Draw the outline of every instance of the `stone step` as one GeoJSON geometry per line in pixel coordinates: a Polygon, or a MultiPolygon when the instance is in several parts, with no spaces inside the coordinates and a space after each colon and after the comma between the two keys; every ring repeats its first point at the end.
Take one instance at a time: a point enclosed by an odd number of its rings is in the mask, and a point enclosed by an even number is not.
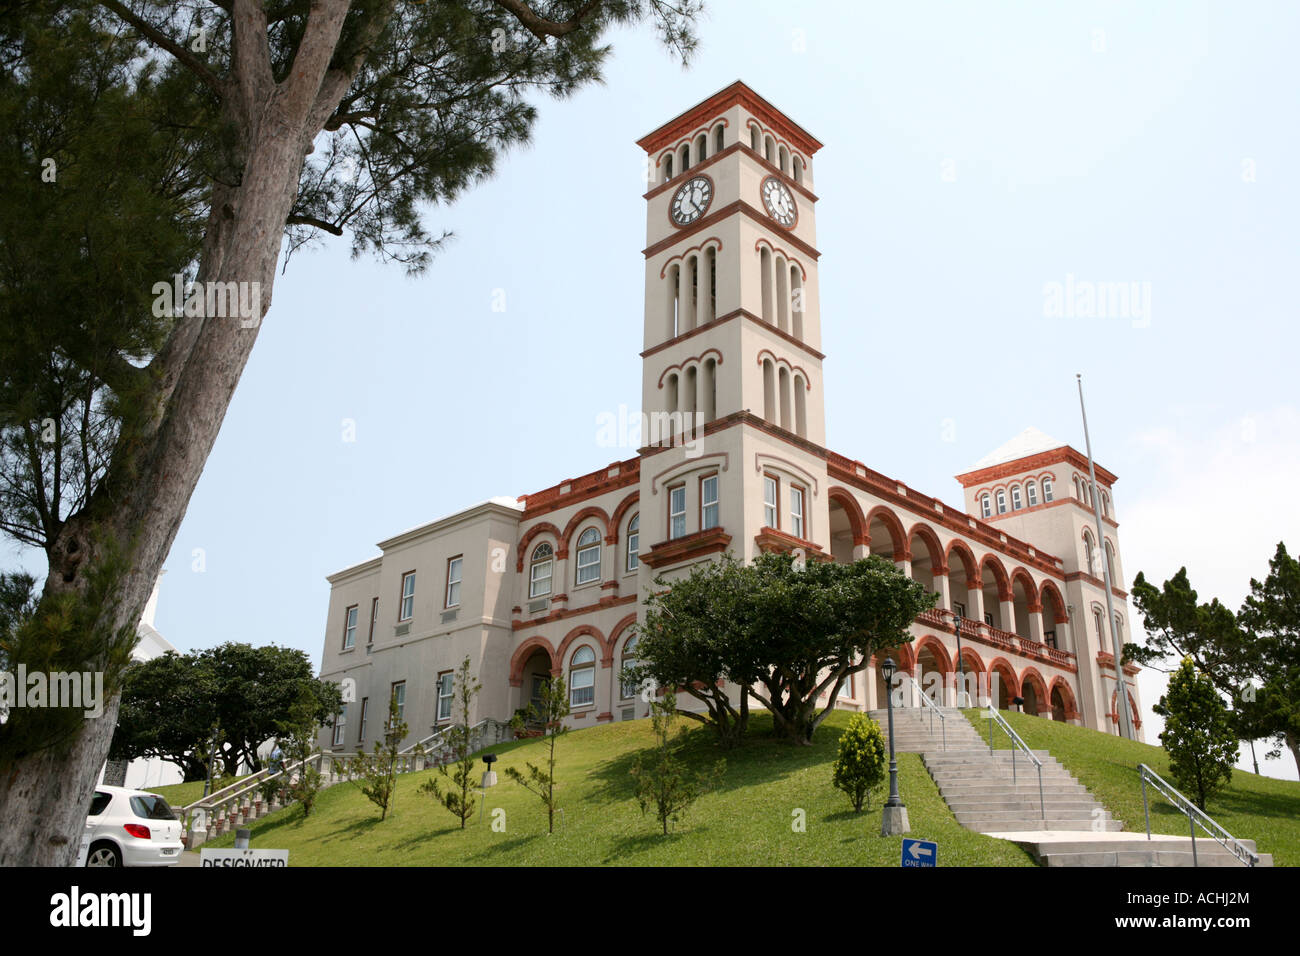
{"type": "MultiPolygon", "coordinates": [[[[968,829],[983,833],[995,833],[1025,831],[1055,830],[1078,831],[1091,831],[1095,828],[1092,819],[1059,819],[1049,816],[1045,821],[1038,817],[1028,818],[1014,821],[1002,820],[985,820],[977,818],[967,821],[958,816],[959,822],[968,829]]],[[[1121,821],[1106,819],[1101,821],[1101,830],[1105,832],[1122,832],[1123,826],[1121,821]]]]}
{"type": "Polygon", "coordinates": [[[1086,816],[1099,806],[1096,801],[1087,796],[1059,796],[1045,795],[1041,803],[1036,795],[1022,794],[1006,794],[969,797],[946,798],[953,813],[968,812],[975,810],[1031,810],[1036,813],[1043,806],[1049,814],[1082,812],[1086,816]]]}
{"type": "MultiPolygon", "coordinates": [[[[1069,853],[1045,853],[1040,858],[1041,865],[1051,867],[1200,867],[1246,868],[1236,857],[1216,846],[1216,852],[1203,852],[1199,845],[1195,857],[1190,849],[1095,850],[1069,853]]],[[[1261,855],[1259,866],[1273,866],[1271,854],[1261,855]]]]}

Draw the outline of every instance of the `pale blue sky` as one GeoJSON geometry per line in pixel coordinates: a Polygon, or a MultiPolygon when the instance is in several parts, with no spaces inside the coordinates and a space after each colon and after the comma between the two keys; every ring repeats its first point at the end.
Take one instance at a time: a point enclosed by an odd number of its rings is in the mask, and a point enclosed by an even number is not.
{"type": "MultiPolygon", "coordinates": [[[[273,305],[167,564],[157,626],[183,650],[235,640],[300,646],[320,663],[330,572],[371,556],[379,539],[493,495],[528,493],[636,453],[596,445],[596,415],[639,406],[645,219],[639,137],[739,77],[826,144],[815,159],[828,446],[951,503],[962,503],[955,475],[1030,424],[1083,449],[1073,373],[1084,373],[1096,459],[1119,475],[1115,498],[1127,584],[1139,570],[1161,581],[1185,563],[1199,591],[1236,607],[1280,540],[1300,550],[1300,520],[1291,499],[1300,483],[1300,414],[1294,394],[1300,91],[1300,7],[1282,3],[787,3],[711,0],[695,65],[683,72],[644,30],[617,32],[606,82],[562,103],[542,99],[534,144],[503,158],[498,175],[451,207],[429,210],[427,225],[458,237],[421,280],[348,254],[344,241],[297,254],[275,288],[273,305]],[[1150,321],[1045,318],[1044,284],[1076,280],[1150,283],[1150,321]],[[342,441],[342,420],[356,420],[356,442],[342,441]],[[203,548],[206,570],[192,571],[195,549],[203,548]],[[507,310],[491,311],[499,288],[507,310]]],[[[1163,681],[1149,674],[1143,684],[1148,711],[1163,681]]],[[[1289,755],[1266,772],[1296,777],[1289,755]]]]}

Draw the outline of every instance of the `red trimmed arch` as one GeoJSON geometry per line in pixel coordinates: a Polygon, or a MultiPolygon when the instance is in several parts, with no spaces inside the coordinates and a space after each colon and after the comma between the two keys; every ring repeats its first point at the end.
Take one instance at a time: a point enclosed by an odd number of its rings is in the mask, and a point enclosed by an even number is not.
{"type": "Polygon", "coordinates": [[[920,653],[928,647],[936,661],[945,684],[947,683],[947,675],[953,672],[953,663],[944,644],[937,638],[932,635],[926,635],[914,642],[915,656],[915,661],[919,664],[920,653]]]}
{"type": "Polygon", "coordinates": [[[889,532],[893,546],[893,561],[909,560],[910,554],[907,549],[907,537],[901,522],[891,509],[884,505],[877,505],[864,518],[864,526],[865,543],[869,545],[871,541],[870,530],[873,520],[879,518],[889,532]]]}
{"type": "Polygon", "coordinates": [[[918,522],[909,530],[907,538],[909,555],[911,551],[911,541],[913,537],[918,537],[925,542],[932,564],[932,573],[937,574],[946,574],[948,570],[946,553],[937,535],[932,528],[922,522],[918,522]]]}
{"type": "Polygon", "coordinates": [[[606,647],[606,639],[599,629],[591,625],[581,625],[574,628],[564,637],[556,651],[553,661],[557,661],[561,667],[566,659],[571,645],[579,638],[583,636],[590,636],[595,639],[597,648],[601,650],[603,657],[606,647]]]}
{"type": "Polygon", "coordinates": [[[607,537],[616,531],[611,527],[609,515],[600,506],[589,506],[582,509],[573,516],[566,525],[563,533],[562,546],[566,556],[571,547],[571,538],[581,524],[591,517],[599,517],[605,525],[605,536],[607,537]]]}
{"type": "Polygon", "coordinates": [[[997,657],[990,662],[988,672],[991,692],[993,674],[996,672],[1007,687],[1009,697],[1016,697],[1021,696],[1021,682],[1017,677],[1013,666],[1004,657],[997,657]]]}
{"type": "Polygon", "coordinates": [[[971,548],[963,541],[959,539],[952,539],[945,554],[945,563],[950,569],[952,565],[952,558],[954,554],[962,563],[969,582],[975,581],[979,576],[979,565],[971,548]]]}
{"type": "Polygon", "coordinates": [[[541,522],[528,529],[520,540],[517,549],[517,572],[522,573],[531,542],[539,535],[544,533],[552,535],[556,540],[557,552],[564,549],[564,539],[557,527],[549,522],[541,522]]]}
{"type": "Polygon", "coordinates": [[[1050,708],[1052,695],[1059,689],[1061,693],[1061,698],[1065,708],[1065,720],[1080,718],[1074,693],[1068,682],[1062,676],[1056,676],[1050,686],[1047,700],[1050,708]]]}
{"type": "MultiPolygon", "coordinates": [[[[1039,707],[1051,708],[1051,701],[1047,683],[1039,671],[1033,665],[1024,669],[1020,676],[1021,686],[1028,685],[1033,685],[1038,696],[1039,707]]],[[[1072,709],[1073,697],[1071,693],[1070,701],[1067,705],[1067,710],[1072,709]]],[[[1063,700],[1066,697],[1063,692],[1063,700]]]]}
{"type": "Polygon", "coordinates": [[[625,631],[636,622],[637,615],[633,613],[621,619],[611,630],[605,645],[605,659],[601,661],[603,666],[612,666],[617,646],[625,631]]]}
{"type": "Polygon", "coordinates": [[[1056,622],[1061,623],[1066,623],[1067,610],[1065,602],[1056,584],[1050,580],[1045,580],[1042,585],[1040,591],[1040,605],[1045,605],[1051,596],[1056,613],[1056,622]]]}
{"type": "Polygon", "coordinates": [[[867,544],[867,525],[861,508],[853,494],[842,486],[834,486],[827,489],[828,501],[835,501],[839,503],[845,512],[849,522],[853,537],[853,542],[855,546],[867,544]]]}
{"type": "Polygon", "coordinates": [[[1018,567],[1010,574],[1009,586],[1014,593],[1014,585],[1017,580],[1021,581],[1024,586],[1026,601],[1031,611],[1037,608],[1041,608],[1038,587],[1030,573],[1024,567],[1018,567]]]}
{"type": "Polygon", "coordinates": [[[618,504],[609,520],[609,534],[606,539],[607,543],[616,543],[625,516],[631,508],[639,502],[639,491],[633,491],[618,504]]]}
{"type": "Polygon", "coordinates": [[[1009,577],[1000,559],[991,552],[984,555],[980,562],[979,569],[980,582],[982,587],[984,567],[988,566],[992,571],[998,590],[999,601],[1008,601],[1013,600],[1009,577]]]}
{"type": "Polygon", "coordinates": [[[509,678],[511,686],[518,687],[522,685],[523,669],[524,665],[537,648],[544,649],[551,661],[551,675],[557,674],[556,655],[553,647],[546,638],[539,636],[534,636],[522,642],[511,657],[509,678]]]}
{"type": "MultiPolygon", "coordinates": [[[[1126,689],[1126,693],[1130,706],[1134,729],[1139,729],[1141,725],[1140,713],[1135,700],[1131,692],[1126,689]]],[[[1119,713],[1116,705],[1118,689],[1112,692],[1110,704],[1110,712],[1108,715],[1113,724],[1118,724],[1120,719],[1119,713]]]]}
{"type": "MultiPolygon", "coordinates": [[[[976,650],[968,644],[964,644],[961,650],[961,660],[965,661],[969,665],[966,669],[967,673],[972,673],[982,674],[987,673],[988,669],[983,662],[976,650]]],[[[960,668],[955,661],[952,666],[953,672],[957,672],[960,668]]]]}
{"type": "Polygon", "coordinates": [[[894,657],[899,670],[910,675],[915,675],[916,656],[910,643],[905,643],[894,647],[877,650],[870,659],[869,666],[874,670],[878,670],[880,664],[887,657],[894,657]]]}

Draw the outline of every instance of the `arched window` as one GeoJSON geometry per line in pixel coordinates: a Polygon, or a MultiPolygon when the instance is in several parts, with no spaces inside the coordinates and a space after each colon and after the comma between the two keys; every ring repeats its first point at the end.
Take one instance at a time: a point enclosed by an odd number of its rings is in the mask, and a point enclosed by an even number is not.
{"type": "Polygon", "coordinates": [[[1029,507],[1033,507],[1038,504],[1037,491],[1037,483],[1031,480],[1025,484],[1026,496],[1026,500],[1029,507]]]}
{"type": "Polygon", "coordinates": [[[1087,572],[1091,575],[1095,575],[1096,569],[1093,542],[1089,533],[1085,531],[1084,538],[1085,564],[1087,572]]]}
{"type": "Polygon", "coordinates": [[[570,691],[570,705],[574,707],[588,706],[594,703],[595,654],[590,646],[581,646],[573,655],[571,659],[569,683],[570,691]]]}
{"type": "Polygon", "coordinates": [[[722,151],[724,148],[724,128],[720,123],[715,130],[715,154],[722,151]]]}
{"type": "Polygon", "coordinates": [[[673,156],[670,152],[664,159],[665,169],[665,181],[672,179],[674,174],[673,169],[673,156]]]}
{"type": "Polygon", "coordinates": [[[696,140],[697,163],[703,162],[707,157],[707,143],[708,141],[706,133],[701,133],[696,140]]]}
{"type": "Polygon", "coordinates": [[[1053,501],[1054,499],[1053,483],[1050,477],[1042,478],[1043,499],[1045,503],[1053,501]]]}
{"type": "Polygon", "coordinates": [[[626,553],[626,571],[635,571],[639,566],[639,513],[632,517],[628,525],[626,553]]]}
{"type": "Polygon", "coordinates": [[[802,184],[803,180],[803,162],[797,155],[793,159],[793,177],[796,183],[802,184]]]}
{"type": "Polygon", "coordinates": [[[1093,608],[1094,622],[1100,646],[1104,647],[1105,636],[1103,626],[1103,614],[1100,608],[1093,608]]]}
{"type": "Polygon", "coordinates": [[[1011,498],[1013,510],[1020,510],[1023,506],[1021,491],[1020,485],[1014,485],[1011,489],[1011,498]]]}
{"type": "Polygon", "coordinates": [[[682,173],[691,168],[691,144],[689,143],[682,147],[682,173]]]}
{"type": "Polygon", "coordinates": [[[756,153],[760,151],[760,136],[758,128],[756,125],[750,125],[750,149],[756,153]]]}
{"type": "Polygon", "coordinates": [[[576,584],[580,585],[600,580],[600,534],[596,528],[588,528],[579,537],[577,545],[576,576],[576,584]]]}
{"type": "Polygon", "coordinates": [[[1108,493],[1104,489],[1101,493],[1101,503],[1103,515],[1110,518],[1110,502],[1108,493]]]}
{"type": "Polygon", "coordinates": [[[1108,539],[1104,544],[1107,569],[1112,586],[1116,586],[1117,578],[1114,563],[1114,556],[1113,547],[1108,539]]]}
{"type": "Polygon", "coordinates": [[[991,500],[990,497],[987,493],[981,496],[981,516],[986,519],[992,516],[991,500]]]}
{"type": "MultiPolygon", "coordinates": [[[[621,665],[621,673],[636,665],[635,650],[637,639],[635,635],[628,638],[623,649],[621,665]]],[[[620,698],[626,700],[635,696],[637,686],[635,681],[624,681],[621,684],[620,698]]]]}
{"type": "Polygon", "coordinates": [[[1006,492],[1003,490],[998,490],[996,494],[997,506],[997,514],[1001,515],[1007,513],[1007,507],[1006,492]]]}
{"type": "Polygon", "coordinates": [[[530,571],[530,598],[536,598],[549,594],[551,590],[553,559],[553,549],[549,543],[543,542],[536,547],[532,555],[530,571]]]}

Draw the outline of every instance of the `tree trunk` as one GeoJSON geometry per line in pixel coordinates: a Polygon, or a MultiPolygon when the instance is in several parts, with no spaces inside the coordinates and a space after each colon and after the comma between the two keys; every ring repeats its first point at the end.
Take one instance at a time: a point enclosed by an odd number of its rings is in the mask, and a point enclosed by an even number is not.
{"type": "MultiPolygon", "coordinates": [[[[339,32],[317,37],[319,49],[300,48],[290,86],[274,86],[269,72],[248,76],[227,107],[242,135],[243,174],[237,186],[215,185],[198,277],[200,282],[260,283],[260,312],[253,327],[245,328],[237,317],[181,318],[156,360],[161,368],[155,417],[144,434],[124,435],[114,451],[107,475],[83,510],[70,517],[49,549],[50,567],[37,617],[51,614],[51,599],[70,593],[83,600],[92,583],[114,596],[112,606],[94,609],[105,649],[112,635],[135,628],[176,535],[269,306],[284,226],[296,195],[300,169],[327,111],[315,100],[339,32]]],[[[85,721],[67,745],[30,754],[2,754],[13,761],[0,781],[0,865],[68,866],[75,861],[90,799],[113,736],[121,696],[114,692],[99,719],[85,721]]]]}
{"type": "Polygon", "coordinates": [[[1285,736],[1286,743],[1292,754],[1297,766],[1297,771],[1300,772],[1300,737],[1293,733],[1287,732],[1285,736]]]}

